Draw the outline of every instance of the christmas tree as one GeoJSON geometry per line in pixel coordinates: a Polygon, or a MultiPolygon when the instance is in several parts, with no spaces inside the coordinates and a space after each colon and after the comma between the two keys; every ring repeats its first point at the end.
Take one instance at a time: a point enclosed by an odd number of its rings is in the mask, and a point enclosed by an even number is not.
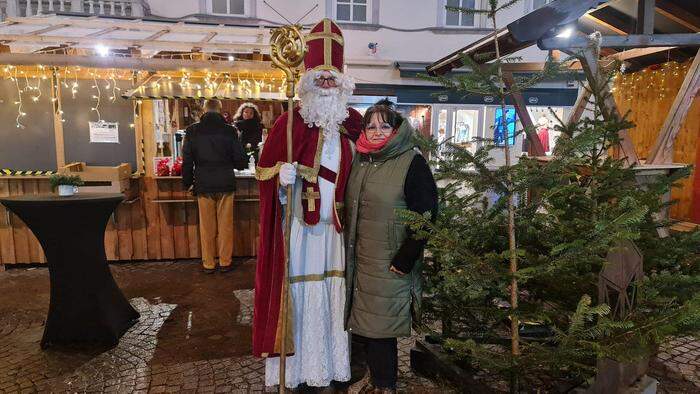
{"type": "MultiPolygon", "coordinates": [[[[549,386],[560,380],[579,383],[594,376],[597,359],[609,358],[627,362],[652,355],[660,344],[672,336],[696,332],[700,326],[700,232],[674,234],[660,239],[659,229],[668,226],[656,214],[666,207],[661,198],[680,179],[689,175],[689,168],[659,177],[641,187],[637,181],[637,168],[611,154],[619,144],[619,131],[633,127],[623,116],[608,116],[612,111],[604,105],[612,72],[587,88],[592,90],[591,115],[579,121],[557,126],[561,134],[553,153],[547,160],[523,158],[512,164],[509,145],[487,140],[474,153],[448,142],[436,157],[441,197],[440,215],[435,223],[407,212],[405,216],[420,236],[427,238],[431,259],[426,268],[426,322],[439,323],[439,334],[444,348],[453,353],[458,362],[491,372],[509,383],[510,392],[549,386]],[[606,256],[627,241],[635,244],[644,256],[643,277],[639,277],[624,290],[633,303],[627,310],[617,310],[613,300],[599,298],[599,275],[606,262],[606,256]],[[493,168],[492,157],[505,154],[505,165],[493,168]]],[[[465,56],[464,63],[473,71],[465,76],[432,78],[446,87],[462,92],[494,95],[505,115],[507,98],[558,72],[559,65],[548,60],[543,74],[504,82],[502,65],[519,59],[501,57],[497,43],[494,61],[485,66],[465,56]]],[[[485,14],[496,32],[496,15],[519,1],[488,0],[486,10],[453,9],[459,12],[485,14]]]]}

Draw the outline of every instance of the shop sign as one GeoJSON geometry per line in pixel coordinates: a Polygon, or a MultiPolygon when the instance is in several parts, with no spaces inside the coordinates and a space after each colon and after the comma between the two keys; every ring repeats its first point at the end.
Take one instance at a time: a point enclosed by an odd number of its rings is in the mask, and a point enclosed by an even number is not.
{"type": "Polygon", "coordinates": [[[89,121],[89,134],[91,143],[119,143],[118,122],[108,122],[100,120],[96,122],[89,121]]]}

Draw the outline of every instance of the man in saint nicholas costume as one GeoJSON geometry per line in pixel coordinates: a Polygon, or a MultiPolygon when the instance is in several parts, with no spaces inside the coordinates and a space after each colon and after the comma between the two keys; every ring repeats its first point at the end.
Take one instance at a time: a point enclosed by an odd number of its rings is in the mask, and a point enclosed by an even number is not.
{"type": "Polygon", "coordinates": [[[260,189],[260,239],[256,271],[254,320],[253,325],[253,351],[255,356],[266,357],[265,386],[278,385],[281,330],[281,303],[285,245],[283,232],[285,204],[293,205],[289,270],[289,298],[287,339],[286,386],[292,389],[302,383],[316,387],[328,386],[332,381],[348,381],[351,377],[349,359],[349,339],[344,327],[345,280],[345,255],[341,219],[345,188],[350,171],[353,152],[353,142],[360,134],[362,116],[346,104],[354,89],[354,81],[343,73],[343,39],[341,30],[332,20],[324,19],[316,25],[306,37],[308,48],[304,61],[306,71],[300,80],[298,91],[302,104],[280,116],[271,130],[263,148],[256,174],[260,189]],[[286,125],[288,116],[293,116],[293,164],[287,163],[286,125]],[[287,202],[283,187],[293,184],[293,201],[287,202]]]}

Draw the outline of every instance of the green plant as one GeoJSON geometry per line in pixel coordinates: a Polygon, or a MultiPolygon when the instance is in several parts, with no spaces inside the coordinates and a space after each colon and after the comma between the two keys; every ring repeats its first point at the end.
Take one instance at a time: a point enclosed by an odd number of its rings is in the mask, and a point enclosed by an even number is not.
{"type": "Polygon", "coordinates": [[[80,177],[81,176],[74,175],[54,174],[49,177],[49,181],[54,192],[56,188],[61,185],[82,186],[84,183],[80,177]]]}
{"type": "MultiPolygon", "coordinates": [[[[549,161],[525,158],[511,164],[507,144],[500,146],[487,139],[475,153],[449,143],[442,147],[436,161],[441,199],[440,213],[435,224],[421,216],[405,212],[405,218],[421,237],[427,238],[431,258],[425,269],[427,327],[436,327],[445,349],[461,362],[483,369],[509,382],[511,392],[546,387],[556,380],[579,382],[593,377],[597,358],[608,357],[622,361],[646,357],[671,336],[690,334],[700,329],[700,232],[673,235],[660,240],[656,229],[669,223],[658,223],[653,214],[666,207],[661,198],[678,180],[689,175],[689,168],[655,180],[641,189],[636,181],[636,168],[608,154],[620,143],[619,131],[633,127],[624,117],[613,116],[604,103],[609,94],[604,83],[593,85],[592,115],[575,123],[557,126],[562,135],[549,161]],[[611,316],[610,307],[598,300],[598,277],[608,252],[623,240],[633,241],[643,252],[645,278],[636,284],[638,297],[630,313],[618,319],[611,316]],[[500,152],[506,155],[506,165],[494,168],[491,158],[500,152]]],[[[555,72],[558,66],[548,61],[543,74],[504,83],[502,65],[515,59],[501,59],[497,43],[494,62],[484,66],[465,56],[464,61],[474,72],[458,77],[439,77],[431,79],[452,90],[493,95],[504,110],[506,98],[555,72]]],[[[486,14],[496,31],[495,14],[518,1],[487,0],[488,10],[459,10],[464,12],[486,14]]]]}

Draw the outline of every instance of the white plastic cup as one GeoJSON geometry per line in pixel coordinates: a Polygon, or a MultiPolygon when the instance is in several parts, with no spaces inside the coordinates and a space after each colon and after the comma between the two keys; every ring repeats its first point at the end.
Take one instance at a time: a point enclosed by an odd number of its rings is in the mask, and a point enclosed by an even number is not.
{"type": "Polygon", "coordinates": [[[77,193],[78,193],[78,188],[77,186],[69,185],[59,185],[58,188],[58,192],[59,196],[71,196],[77,193]]]}

